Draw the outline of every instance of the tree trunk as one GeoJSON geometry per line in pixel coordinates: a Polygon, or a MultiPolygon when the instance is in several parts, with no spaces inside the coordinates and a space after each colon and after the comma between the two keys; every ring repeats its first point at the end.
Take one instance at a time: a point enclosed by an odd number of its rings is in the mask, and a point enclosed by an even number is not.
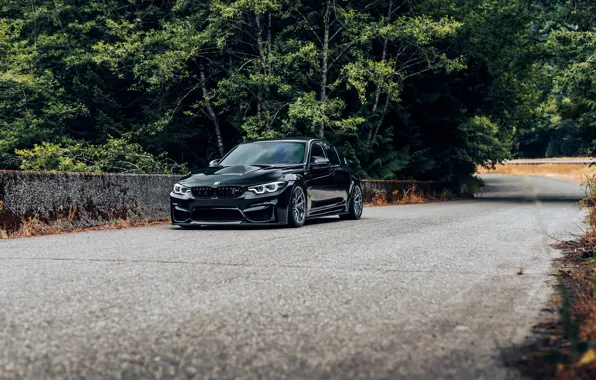
{"type": "MultiPolygon", "coordinates": [[[[375,94],[375,102],[373,106],[372,112],[373,114],[377,111],[379,104],[382,86],[378,85],[376,89],[375,94]]],[[[382,118],[377,127],[371,124],[369,129],[368,138],[369,141],[374,138],[382,121],[382,118]]],[[[381,62],[384,62],[386,59],[389,40],[387,36],[384,41],[381,62]]],[[[388,13],[387,20],[387,25],[389,25],[391,21],[393,0],[390,0],[388,13]]],[[[386,112],[387,107],[385,107],[386,112]]]]}
{"type": "Polygon", "coordinates": [[[377,135],[382,124],[385,116],[387,112],[390,99],[390,98],[388,95],[385,102],[384,108],[379,121],[376,126],[372,135],[372,139],[374,139],[377,135]]]}
{"type": "MultiPolygon", "coordinates": [[[[330,24],[330,13],[331,1],[327,0],[326,5],[326,12],[324,22],[324,34],[323,47],[322,56],[323,54],[322,63],[321,83],[320,94],[320,105],[322,106],[326,100],[327,92],[328,70],[329,46],[330,24]]],[[[319,132],[319,137],[324,139],[324,132],[325,126],[321,125],[319,132]]]]}
{"type": "Polygon", "coordinates": [[[271,10],[268,15],[268,23],[267,44],[267,49],[268,63],[269,75],[272,75],[272,22],[272,15],[271,10]]]}
{"type": "Polygon", "coordinates": [[[265,55],[262,36],[263,30],[261,22],[261,17],[259,14],[255,13],[255,18],[257,29],[257,43],[259,55],[261,59],[261,64],[265,69],[265,55]]]}
{"type": "MultiPolygon", "coordinates": [[[[262,68],[262,74],[265,75],[267,74],[267,62],[265,48],[263,38],[263,26],[261,22],[261,15],[256,13],[255,14],[255,20],[257,28],[257,41],[258,51],[262,68]]],[[[260,123],[262,123],[262,106],[264,95],[265,90],[262,85],[259,85],[257,91],[257,117],[260,123]]]]}
{"type": "Polygon", "coordinates": [[[208,93],[206,85],[206,81],[205,70],[204,66],[201,62],[200,67],[200,78],[202,91],[207,111],[214,125],[217,141],[218,150],[222,158],[225,152],[224,147],[223,140],[217,116],[208,97],[208,93]]]}

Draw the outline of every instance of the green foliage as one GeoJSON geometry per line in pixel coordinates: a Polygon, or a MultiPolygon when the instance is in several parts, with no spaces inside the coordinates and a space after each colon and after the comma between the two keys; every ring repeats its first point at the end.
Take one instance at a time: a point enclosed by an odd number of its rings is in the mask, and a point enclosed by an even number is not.
{"type": "Polygon", "coordinates": [[[474,116],[461,126],[466,143],[462,145],[463,149],[458,150],[460,160],[474,162],[485,167],[493,167],[494,163],[502,161],[508,157],[509,151],[505,148],[511,144],[504,144],[500,139],[498,125],[485,116],[474,116]]]}
{"type": "Polygon", "coordinates": [[[507,159],[512,146],[516,155],[554,155],[596,150],[594,80],[594,6],[582,0],[567,0],[555,7],[552,2],[536,0],[428,0],[413,1],[249,0],[164,1],[95,0],[4,0],[0,6],[0,168],[153,172],[173,172],[180,168],[169,161],[185,162],[192,168],[201,167],[242,140],[293,135],[323,136],[339,144],[367,178],[432,179],[456,182],[474,172],[476,166],[507,159]]]}
{"type": "Polygon", "coordinates": [[[67,141],[61,144],[45,143],[41,145],[35,145],[32,149],[20,150],[15,151],[21,160],[21,169],[25,170],[46,171],[91,172],[111,172],[140,174],[144,173],[161,174],[186,174],[189,170],[183,165],[177,164],[166,158],[164,154],[156,157],[143,151],[143,147],[123,138],[118,139],[110,138],[104,145],[89,145],[81,142],[67,141]]]}
{"type": "Polygon", "coordinates": [[[593,155],[595,151],[593,142],[596,138],[594,108],[596,97],[594,79],[596,72],[594,61],[596,16],[596,3],[583,0],[567,0],[555,4],[551,2],[533,2],[533,9],[538,16],[532,21],[530,32],[535,45],[534,49],[538,54],[532,58],[533,76],[537,85],[534,91],[537,95],[531,101],[535,105],[533,121],[519,131],[519,155],[534,157],[593,155]]]}
{"type": "Polygon", "coordinates": [[[557,57],[564,58],[553,80],[553,92],[556,99],[556,105],[558,113],[560,119],[573,120],[577,128],[577,132],[581,136],[588,154],[592,155],[596,154],[596,28],[592,31],[556,31],[550,35],[546,45],[557,53],[557,57]]]}

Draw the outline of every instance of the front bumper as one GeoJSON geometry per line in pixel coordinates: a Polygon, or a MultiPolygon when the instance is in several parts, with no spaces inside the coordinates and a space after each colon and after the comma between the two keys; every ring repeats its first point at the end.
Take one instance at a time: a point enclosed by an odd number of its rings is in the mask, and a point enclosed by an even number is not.
{"type": "Polygon", "coordinates": [[[291,191],[291,185],[276,193],[264,195],[258,195],[248,191],[236,198],[196,198],[191,195],[182,196],[170,193],[171,215],[172,224],[183,226],[216,225],[240,225],[244,224],[257,225],[264,225],[287,224],[288,209],[291,191]]]}

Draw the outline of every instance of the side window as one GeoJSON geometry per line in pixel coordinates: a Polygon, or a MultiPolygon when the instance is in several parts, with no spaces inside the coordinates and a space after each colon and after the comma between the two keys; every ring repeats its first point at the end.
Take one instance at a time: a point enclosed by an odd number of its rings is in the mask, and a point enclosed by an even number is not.
{"type": "Polygon", "coordinates": [[[310,156],[310,160],[312,160],[312,157],[318,156],[321,157],[325,157],[325,153],[324,153],[320,143],[316,142],[312,144],[311,149],[310,156]]]}
{"type": "Polygon", "coordinates": [[[325,151],[329,160],[330,160],[331,165],[340,165],[340,160],[335,148],[326,142],[324,145],[325,151]]]}

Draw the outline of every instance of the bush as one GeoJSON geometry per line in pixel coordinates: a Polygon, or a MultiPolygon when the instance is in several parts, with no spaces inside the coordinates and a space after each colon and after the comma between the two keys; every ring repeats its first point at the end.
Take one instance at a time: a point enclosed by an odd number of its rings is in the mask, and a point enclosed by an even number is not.
{"type": "Polygon", "coordinates": [[[146,174],[184,174],[189,171],[184,164],[179,164],[167,158],[164,154],[156,156],[144,151],[141,145],[124,138],[110,138],[104,145],[89,145],[79,141],[66,140],[61,144],[49,143],[43,143],[39,145],[35,145],[32,149],[16,150],[16,154],[20,160],[20,168],[24,170],[48,171],[87,172],[104,172],[146,174]]]}

